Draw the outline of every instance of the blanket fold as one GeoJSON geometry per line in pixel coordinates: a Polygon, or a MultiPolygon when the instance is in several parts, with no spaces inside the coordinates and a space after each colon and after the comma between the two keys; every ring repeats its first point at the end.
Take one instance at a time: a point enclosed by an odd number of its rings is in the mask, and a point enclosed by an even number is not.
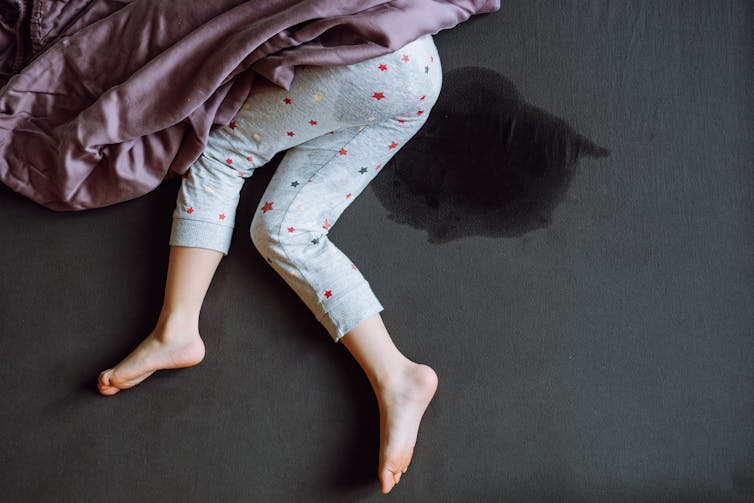
{"type": "Polygon", "coordinates": [[[0,179],[12,189],[53,210],[79,210],[110,205],[138,197],[156,188],[170,170],[183,174],[203,150],[212,126],[227,125],[243,104],[257,78],[265,78],[287,90],[294,78],[296,65],[347,65],[394,51],[418,37],[453,27],[474,15],[499,10],[499,0],[392,0],[335,1],[331,0],[278,0],[254,1],[232,0],[0,0],[0,133],[0,179]]]}

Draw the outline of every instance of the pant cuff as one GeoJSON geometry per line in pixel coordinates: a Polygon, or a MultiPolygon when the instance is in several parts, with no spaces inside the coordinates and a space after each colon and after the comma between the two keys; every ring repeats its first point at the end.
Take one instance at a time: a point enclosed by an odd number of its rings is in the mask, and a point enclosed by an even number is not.
{"type": "Polygon", "coordinates": [[[345,294],[322,315],[317,319],[326,329],[336,343],[349,331],[357,326],[363,321],[384,310],[384,308],[373,292],[366,279],[363,284],[345,294]]]}
{"type": "Polygon", "coordinates": [[[205,248],[215,250],[227,256],[233,232],[233,227],[221,225],[215,223],[198,220],[187,219],[174,217],[172,223],[169,245],[205,248]]]}

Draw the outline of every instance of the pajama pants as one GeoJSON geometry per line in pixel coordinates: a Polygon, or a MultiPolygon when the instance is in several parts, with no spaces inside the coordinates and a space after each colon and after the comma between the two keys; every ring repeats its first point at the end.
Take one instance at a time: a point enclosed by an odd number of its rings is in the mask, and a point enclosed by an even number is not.
{"type": "Polygon", "coordinates": [[[441,90],[442,68],[432,36],[427,34],[392,53],[351,65],[298,67],[289,92],[260,78],[236,118],[227,126],[212,131],[205,151],[183,177],[173,216],[170,245],[212,249],[228,254],[240,192],[244,181],[279,152],[287,150],[270,181],[253,216],[250,234],[256,248],[307,306],[336,342],[361,322],[384,309],[358,268],[327,237],[341,214],[381,170],[391,157],[420,130],[441,90]]]}

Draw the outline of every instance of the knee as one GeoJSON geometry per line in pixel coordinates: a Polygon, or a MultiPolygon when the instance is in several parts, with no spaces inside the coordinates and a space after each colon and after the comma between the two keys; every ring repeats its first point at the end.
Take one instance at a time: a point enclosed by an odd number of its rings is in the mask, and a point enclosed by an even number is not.
{"type": "Polygon", "coordinates": [[[257,212],[253,217],[250,228],[250,235],[252,242],[258,251],[264,255],[270,250],[273,238],[277,232],[273,227],[276,227],[270,219],[264,218],[260,212],[257,212]]]}
{"type": "Polygon", "coordinates": [[[297,218],[294,222],[287,218],[269,218],[271,215],[265,215],[261,212],[257,212],[252,220],[250,228],[250,237],[257,250],[266,257],[283,254],[290,256],[297,255],[299,253],[289,253],[290,249],[294,248],[298,249],[303,246],[316,245],[324,245],[328,240],[328,230],[331,224],[325,220],[325,225],[319,225],[310,218],[297,218]]]}
{"type": "Polygon", "coordinates": [[[252,242],[258,251],[264,255],[269,256],[278,253],[283,249],[294,244],[305,230],[299,224],[294,227],[286,226],[286,220],[285,216],[276,218],[266,215],[259,210],[252,219],[250,227],[250,235],[252,242]]]}

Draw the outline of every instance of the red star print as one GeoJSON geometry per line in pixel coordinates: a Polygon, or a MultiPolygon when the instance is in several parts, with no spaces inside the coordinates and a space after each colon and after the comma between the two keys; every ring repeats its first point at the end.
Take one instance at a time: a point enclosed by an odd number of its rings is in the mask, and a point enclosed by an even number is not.
{"type": "Polygon", "coordinates": [[[309,124],[313,126],[318,124],[319,123],[315,120],[311,120],[310,119],[309,124]]]}
{"type": "Polygon", "coordinates": [[[430,61],[433,62],[434,62],[434,57],[432,56],[430,56],[430,61]]]}
{"type": "Polygon", "coordinates": [[[288,131],[287,134],[287,136],[291,137],[295,136],[294,132],[290,131],[288,131]]]}
{"type": "Polygon", "coordinates": [[[377,67],[381,70],[379,71],[386,71],[388,69],[387,65],[383,64],[381,64],[377,67]]]}
{"type": "Polygon", "coordinates": [[[378,101],[384,98],[384,93],[380,92],[374,92],[373,96],[372,97],[378,100],[378,101]]]}
{"type": "Polygon", "coordinates": [[[238,176],[239,176],[243,177],[244,175],[244,173],[240,171],[238,171],[238,176]]]}
{"type": "Polygon", "coordinates": [[[234,164],[232,159],[228,157],[226,160],[226,163],[230,165],[234,164]]]}
{"type": "Polygon", "coordinates": [[[327,290],[324,292],[324,296],[327,298],[329,298],[333,295],[332,294],[331,290],[327,290]]]}
{"type": "Polygon", "coordinates": [[[291,99],[287,97],[283,99],[284,103],[289,105],[290,103],[291,105],[291,99]]]}
{"type": "Polygon", "coordinates": [[[348,198],[350,198],[352,194],[353,193],[348,192],[350,193],[347,193],[345,197],[348,198]]]}
{"type": "Polygon", "coordinates": [[[294,232],[295,228],[293,227],[288,227],[287,229],[289,233],[290,233],[294,232]]]}
{"type": "Polygon", "coordinates": [[[265,203],[262,208],[263,213],[267,213],[265,212],[268,211],[272,209],[273,202],[266,202],[265,203]]]}
{"type": "Polygon", "coordinates": [[[189,170],[185,172],[182,176],[183,179],[188,179],[190,174],[190,168],[189,170]]]}
{"type": "Polygon", "coordinates": [[[329,230],[331,226],[331,225],[326,218],[324,221],[324,225],[322,227],[327,230],[329,230]]]}
{"type": "Polygon", "coordinates": [[[398,122],[401,124],[405,124],[406,121],[402,119],[398,119],[398,122]]]}
{"type": "Polygon", "coordinates": [[[404,54],[402,58],[402,59],[404,62],[408,62],[409,60],[409,56],[404,54]]]}
{"type": "Polygon", "coordinates": [[[426,95],[424,95],[419,98],[420,100],[424,100],[426,97],[426,95]]]}
{"type": "Polygon", "coordinates": [[[351,268],[354,270],[356,270],[356,266],[353,264],[351,264],[351,268]]]}
{"type": "Polygon", "coordinates": [[[220,220],[224,220],[226,218],[225,214],[220,213],[218,217],[220,220]]]}
{"type": "Polygon", "coordinates": [[[186,209],[186,212],[189,214],[193,213],[193,211],[194,211],[192,207],[190,207],[186,209]]]}
{"type": "Polygon", "coordinates": [[[345,155],[347,154],[347,150],[345,148],[341,148],[339,151],[340,156],[341,155],[345,155]]]}
{"type": "Polygon", "coordinates": [[[331,135],[334,134],[334,131],[329,131],[331,132],[326,133],[331,135]]]}
{"type": "Polygon", "coordinates": [[[419,110],[416,112],[418,116],[419,115],[420,115],[424,113],[424,111],[423,110],[419,110]]]}
{"type": "Polygon", "coordinates": [[[393,149],[397,147],[398,144],[396,142],[392,142],[392,143],[388,145],[389,150],[390,149],[393,149]]]}
{"type": "Polygon", "coordinates": [[[379,164],[374,168],[377,170],[379,170],[381,168],[381,164],[379,164]]]}
{"type": "Polygon", "coordinates": [[[237,126],[236,122],[235,121],[231,121],[229,125],[230,129],[234,130],[237,126]]]}

